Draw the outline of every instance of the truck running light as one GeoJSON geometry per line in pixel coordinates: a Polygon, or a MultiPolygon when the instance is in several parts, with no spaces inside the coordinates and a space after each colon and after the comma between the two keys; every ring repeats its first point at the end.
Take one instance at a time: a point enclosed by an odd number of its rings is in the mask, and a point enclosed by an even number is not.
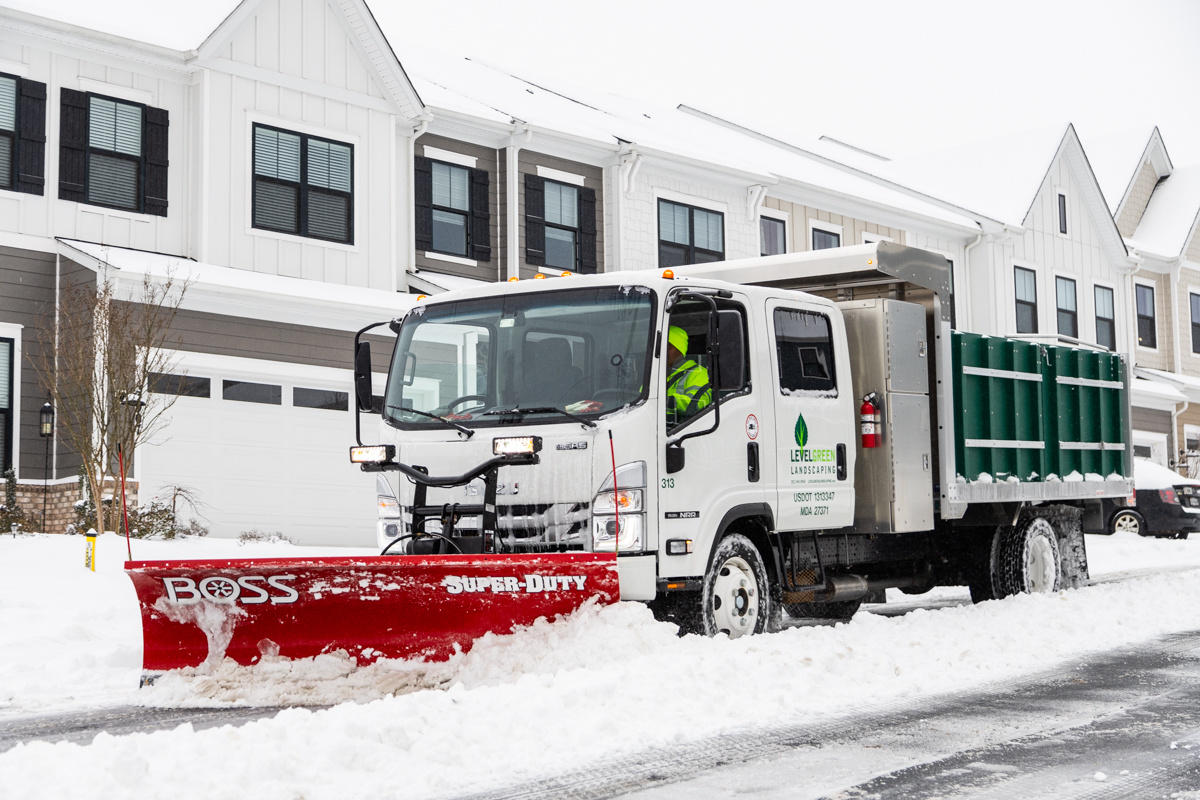
{"type": "Polygon", "coordinates": [[[693,541],[690,539],[668,539],[666,543],[666,551],[667,555],[686,555],[693,553],[693,541]]]}
{"type": "Polygon", "coordinates": [[[1160,500],[1165,504],[1178,504],[1179,502],[1175,491],[1172,487],[1165,489],[1160,489],[1159,492],[1160,500]]]}
{"type": "Polygon", "coordinates": [[[395,445],[376,445],[370,446],[350,447],[350,459],[352,463],[382,463],[392,461],[395,455],[395,445]]]}
{"type": "Polygon", "coordinates": [[[593,504],[593,514],[612,514],[617,511],[621,514],[639,512],[643,511],[643,491],[639,489],[629,489],[616,492],[609,490],[600,492],[595,496],[593,504]]]}
{"type": "Polygon", "coordinates": [[[509,455],[541,452],[542,446],[541,437],[533,436],[517,437],[497,438],[493,440],[493,455],[509,455]]]}

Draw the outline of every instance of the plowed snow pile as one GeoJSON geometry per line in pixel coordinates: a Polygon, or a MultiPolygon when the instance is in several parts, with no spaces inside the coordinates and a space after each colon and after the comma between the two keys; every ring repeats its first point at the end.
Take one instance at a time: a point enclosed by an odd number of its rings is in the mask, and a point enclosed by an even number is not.
{"type": "MultiPolygon", "coordinates": [[[[124,545],[111,536],[101,540],[101,572],[82,570],[82,539],[67,537],[2,538],[0,552],[0,715],[135,702],[168,706],[224,703],[337,705],[327,710],[292,709],[242,727],[97,737],[90,745],[31,743],[0,754],[0,798],[232,797],[324,799],[364,794],[388,798],[427,797],[477,790],[581,767],[593,761],[750,727],[793,724],[861,711],[866,707],[962,691],[1045,670],[1080,656],[1200,626],[1200,542],[1088,537],[1093,577],[1129,569],[1145,570],[1147,576],[1063,593],[925,610],[893,618],[860,612],[849,625],[797,628],[736,641],[678,636],[637,603],[586,609],[563,622],[539,624],[510,637],[491,637],[444,664],[383,662],[361,670],[337,654],[296,662],[272,659],[250,669],[225,665],[206,677],[169,675],[150,690],[135,691],[140,665],[140,630],[133,590],[119,568],[124,545]],[[1156,566],[1198,568],[1157,575],[1156,566]]],[[[315,554],[314,548],[243,549],[228,541],[139,544],[138,559],[315,554]]],[[[966,590],[942,590],[935,598],[966,601],[966,590]]]]}

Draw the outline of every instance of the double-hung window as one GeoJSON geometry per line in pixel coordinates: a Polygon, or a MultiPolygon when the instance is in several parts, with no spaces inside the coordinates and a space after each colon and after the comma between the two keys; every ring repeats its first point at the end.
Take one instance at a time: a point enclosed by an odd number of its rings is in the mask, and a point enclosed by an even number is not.
{"type": "Polygon", "coordinates": [[[88,204],[159,216],[167,216],[168,140],[168,111],[138,103],[65,88],[61,90],[59,198],[88,204]]]}
{"type": "Polygon", "coordinates": [[[760,254],[764,256],[782,254],[786,252],[786,223],[782,220],[760,215],[760,254]]]}
{"type": "Polygon", "coordinates": [[[1156,315],[1154,291],[1153,287],[1137,284],[1135,290],[1138,345],[1149,348],[1156,348],[1156,315]]]}
{"type": "Polygon", "coordinates": [[[585,273],[594,273],[597,269],[596,195],[594,189],[562,182],[527,173],[524,180],[525,198],[525,255],[527,264],[585,273]]]}
{"type": "Polygon", "coordinates": [[[350,244],[353,240],[353,145],[255,124],[253,164],[254,175],[252,224],[254,228],[350,244]]]}
{"type": "Polygon", "coordinates": [[[17,96],[18,78],[0,75],[0,189],[13,189],[15,182],[17,147],[17,96]]]}
{"type": "Polygon", "coordinates": [[[433,215],[433,235],[432,250],[438,252],[467,258],[470,238],[470,171],[462,166],[433,162],[432,167],[433,215]]]}
{"type": "Polygon", "coordinates": [[[681,266],[688,264],[721,261],[724,257],[723,224],[723,213],[659,199],[659,267],[681,266]]]}
{"type": "Polygon", "coordinates": [[[1078,327],[1076,289],[1076,284],[1074,280],[1062,277],[1056,277],[1057,320],[1058,334],[1078,339],[1078,327]]]}
{"type": "Polygon", "coordinates": [[[1114,293],[1112,288],[1101,286],[1095,286],[1096,332],[1097,343],[1111,351],[1116,351],[1114,293]]]}
{"type": "Polygon", "coordinates": [[[1192,352],[1195,354],[1200,354],[1200,295],[1193,293],[1189,293],[1190,309],[1191,334],[1192,352]]]}
{"type": "Polygon", "coordinates": [[[1016,326],[1017,333],[1038,333],[1038,313],[1037,304],[1036,273],[1032,270],[1020,267],[1015,267],[1015,296],[1016,326]]]}
{"type": "Polygon", "coordinates": [[[12,464],[13,416],[13,407],[14,339],[0,338],[0,474],[8,470],[12,464]]]}
{"type": "Polygon", "coordinates": [[[833,231],[812,226],[812,250],[818,250],[836,248],[841,246],[841,234],[833,231]]]}

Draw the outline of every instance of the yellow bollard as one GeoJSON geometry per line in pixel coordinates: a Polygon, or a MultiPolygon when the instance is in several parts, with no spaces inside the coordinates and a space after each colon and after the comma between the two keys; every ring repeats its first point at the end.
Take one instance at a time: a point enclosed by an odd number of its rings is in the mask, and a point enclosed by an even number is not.
{"type": "Polygon", "coordinates": [[[95,529],[89,529],[86,534],[86,544],[85,567],[95,572],[96,539],[97,535],[95,529]]]}

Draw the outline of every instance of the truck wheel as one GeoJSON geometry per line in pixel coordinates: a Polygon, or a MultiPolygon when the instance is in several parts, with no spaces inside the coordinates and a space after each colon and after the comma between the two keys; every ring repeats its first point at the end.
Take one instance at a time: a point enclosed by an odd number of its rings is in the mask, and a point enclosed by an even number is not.
{"type": "Polygon", "coordinates": [[[710,637],[722,632],[732,639],[743,635],[762,633],[769,629],[772,602],[770,598],[766,567],[758,550],[750,540],[741,534],[730,534],[719,543],[710,568],[705,577],[701,593],[700,620],[703,632],[710,637]]]}
{"type": "Polygon", "coordinates": [[[1048,593],[1056,591],[1060,588],[1062,573],[1057,535],[1049,521],[1042,517],[1033,517],[1015,528],[1008,529],[1000,533],[996,555],[996,593],[1001,597],[1022,593],[1048,593]]]}
{"type": "Polygon", "coordinates": [[[1128,509],[1124,509],[1117,512],[1113,517],[1110,524],[1110,532],[1114,534],[1119,533],[1138,535],[1144,535],[1144,526],[1141,517],[1137,512],[1128,509]]]}

